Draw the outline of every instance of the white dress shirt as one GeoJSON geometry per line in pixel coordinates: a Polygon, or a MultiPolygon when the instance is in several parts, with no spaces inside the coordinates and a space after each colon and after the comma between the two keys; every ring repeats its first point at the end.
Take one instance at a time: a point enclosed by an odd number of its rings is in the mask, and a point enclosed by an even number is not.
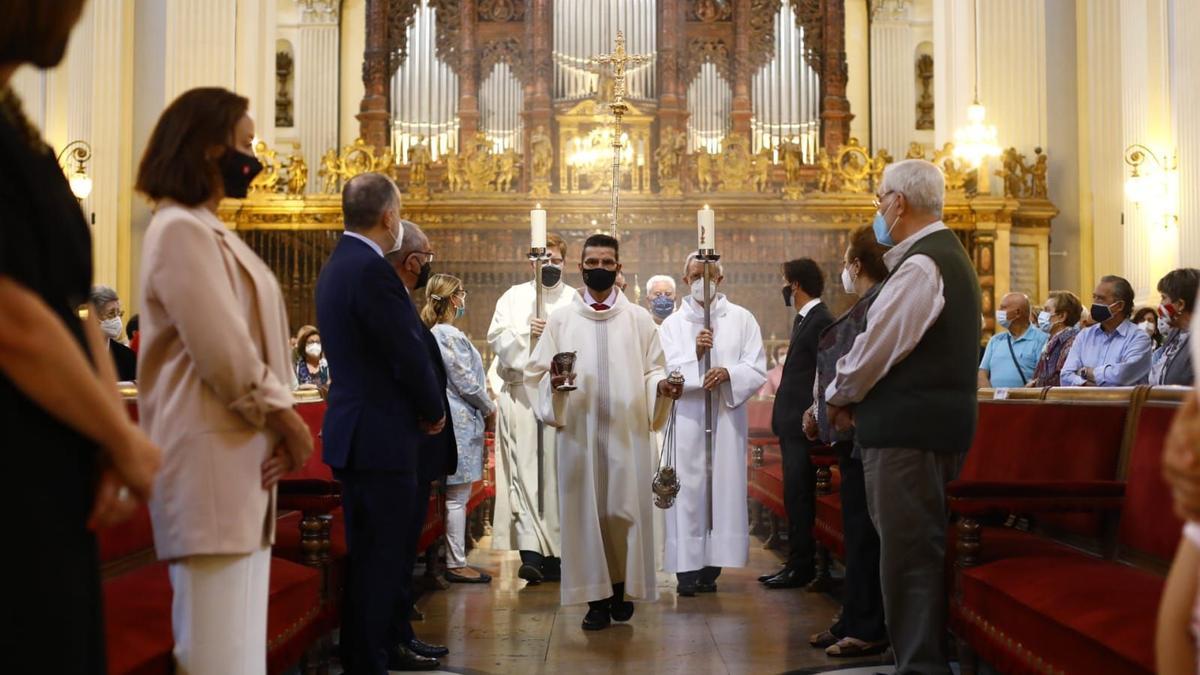
{"type": "Polygon", "coordinates": [[[802,321],[811,310],[821,303],[821,299],[818,297],[812,299],[799,309],[798,313],[802,321]]]}
{"type": "Polygon", "coordinates": [[[375,242],[367,237],[355,232],[345,230],[342,236],[348,236],[352,238],[357,239],[365,243],[373,249],[380,257],[384,257],[384,253],[379,245],[375,242]]]}
{"type": "Polygon", "coordinates": [[[915,243],[931,234],[948,229],[940,220],[926,226],[885,253],[884,262],[892,272],[868,311],[867,329],[857,337],[851,350],[837,362],[837,374],[826,390],[826,400],[830,405],[841,406],[861,402],[875,385],[899,362],[910,354],[943,311],[945,304],[943,279],[937,264],[928,255],[913,255],[896,267],[915,243]]]}

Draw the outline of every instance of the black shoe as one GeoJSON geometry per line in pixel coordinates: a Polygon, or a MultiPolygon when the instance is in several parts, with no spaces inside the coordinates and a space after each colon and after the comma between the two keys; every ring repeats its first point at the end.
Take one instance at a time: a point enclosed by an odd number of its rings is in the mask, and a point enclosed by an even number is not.
{"type": "Polygon", "coordinates": [[[596,631],[608,628],[611,624],[611,617],[607,604],[602,605],[598,603],[590,607],[582,622],[582,629],[586,631],[596,631]]]}
{"type": "Polygon", "coordinates": [[[635,606],[633,602],[625,600],[620,601],[613,601],[610,610],[610,614],[613,621],[622,622],[626,622],[630,620],[634,614],[635,606]]]}
{"type": "Polygon", "coordinates": [[[559,582],[561,579],[561,559],[554,557],[545,557],[540,567],[544,581],[551,582],[559,582]]]}
{"type": "Polygon", "coordinates": [[[387,666],[388,670],[397,671],[428,671],[440,668],[440,662],[435,658],[421,656],[405,646],[399,646],[389,656],[387,666]]]}
{"type": "Polygon", "coordinates": [[[449,654],[449,650],[446,646],[430,644],[414,637],[408,644],[408,648],[414,653],[420,656],[430,658],[437,658],[445,656],[449,654]]]}
{"type": "Polygon", "coordinates": [[[700,593],[715,593],[717,590],[717,586],[715,582],[710,583],[702,582],[698,582],[695,587],[695,592],[700,593]]]}
{"type": "Polygon", "coordinates": [[[450,583],[475,584],[484,584],[489,583],[493,579],[488,575],[481,572],[475,577],[470,577],[462,575],[451,569],[447,569],[443,577],[450,583]]]}
{"type": "Polygon", "coordinates": [[[693,580],[681,580],[678,582],[677,589],[677,595],[683,597],[694,597],[697,592],[697,583],[693,580]]]}
{"type": "Polygon", "coordinates": [[[759,576],[757,579],[760,583],[764,583],[776,576],[778,576],[781,572],[787,569],[786,567],[782,569],[773,573],[770,573],[759,576]]]}
{"type": "Polygon", "coordinates": [[[518,571],[518,577],[528,582],[529,585],[535,585],[539,584],[544,580],[544,576],[539,568],[531,564],[526,563],[521,565],[518,571]]]}
{"type": "Polygon", "coordinates": [[[770,589],[788,589],[805,587],[811,582],[815,575],[812,573],[803,573],[790,569],[786,569],[764,582],[765,586],[770,589]]]}

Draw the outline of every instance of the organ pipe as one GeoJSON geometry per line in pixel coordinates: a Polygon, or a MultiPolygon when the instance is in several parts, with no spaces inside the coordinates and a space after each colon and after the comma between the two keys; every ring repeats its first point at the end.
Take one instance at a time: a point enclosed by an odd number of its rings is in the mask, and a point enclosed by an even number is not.
{"type": "Polygon", "coordinates": [[[521,112],[523,105],[523,87],[506,62],[500,62],[495,64],[483,81],[480,91],[481,130],[487,135],[492,144],[493,151],[499,153],[511,148],[520,152],[523,130],[521,112]]]}
{"type": "MultiPolygon", "coordinates": [[[[618,28],[625,33],[627,50],[634,54],[656,54],[657,13],[655,0],[554,0],[553,25],[554,99],[559,100],[578,100],[596,95],[599,78],[587,61],[591,57],[611,51],[618,28]]],[[[648,63],[627,69],[626,96],[631,99],[653,100],[656,96],[655,64],[652,58],[648,63]]]]}
{"type": "Polygon", "coordinates": [[[422,0],[412,22],[407,30],[407,57],[397,70],[392,82],[393,147],[398,161],[405,162],[409,148],[416,144],[421,135],[435,162],[439,157],[456,150],[458,131],[457,109],[458,97],[458,79],[452,68],[437,58],[435,49],[437,34],[435,11],[426,0],[422,0]]]}
{"type": "Polygon", "coordinates": [[[805,163],[814,163],[819,145],[820,111],[819,100],[820,83],[818,75],[805,60],[805,43],[803,29],[791,20],[792,12],[788,2],[783,2],[774,21],[774,57],[754,75],[751,82],[753,115],[751,122],[755,148],[775,148],[782,142],[789,141],[801,144],[805,163]]]}
{"type": "Polygon", "coordinates": [[[689,117],[687,128],[688,134],[688,149],[694,151],[702,147],[708,152],[714,154],[720,152],[722,139],[728,134],[731,124],[732,88],[718,72],[715,64],[709,62],[702,65],[696,77],[689,85],[687,92],[687,98],[689,117]]]}

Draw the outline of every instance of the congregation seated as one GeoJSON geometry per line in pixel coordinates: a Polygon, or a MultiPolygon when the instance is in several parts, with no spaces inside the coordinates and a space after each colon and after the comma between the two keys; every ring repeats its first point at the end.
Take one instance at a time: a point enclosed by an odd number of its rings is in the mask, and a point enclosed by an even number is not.
{"type": "Polygon", "coordinates": [[[1149,380],[1151,385],[1173,385],[1192,386],[1194,378],[1190,344],[1190,330],[1192,318],[1192,299],[1196,298],[1200,282],[1200,270],[1189,268],[1180,268],[1167,274],[1158,282],[1157,289],[1160,294],[1160,304],[1156,312],[1156,321],[1163,334],[1162,344],[1152,354],[1149,380]]]}
{"type": "Polygon", "coordinates": [[[997,333],[989,340],[979,367],[978,386],[1003,388],[1024,386],[1034,375],[1035,369],[1050,336],[1031,322],[1029,297],[1019,293],[1009,293],[1002,298],[1001,307],[996,314],[997,325],[1006,331],[997,333]]]}
{"type": "Polygon", "coordinates": [[[1043,305],[1038,317],[1038,326],[1049,338],[1034,370],[1034,375],[1028,386],[1033,387],[1046,387],[1059,386],[1061,371],[1074,341],[1080,330],[1078,326],[1083,310],[1080,300],[1076,295],[1068,291],[1056,291],[1051,293],[1043,305]]]}
{"type": "Polygon", "coordinates": [[[1129,320],[1134,302],[1134,290],[1128,281],[1121,276],[1103,276],[1093,292],[1093,301],[1088,316],[1097,323],[1085,329],[1075,338],[1061,372],[1061,385],[1066,386],[1127,386],[1145,383],[1151,366],[1152,340],[1129,320]]]}
{"type": "Polygon", "coordinates": [[[121,302],[115,290],[106,286],[97,286],[92,289],[89,300],[93,318],[99,325],[116,370],[118,380],[125,382],[137,380],[137,356],[133,349],[121,342],[123,314],[121,302]]]}
{"type": "Polygon", "coordinates": [[[300,328],[295,339],[296,345],[295,382],[297,389],[314,389],[320,392],[322,396],[326,396],[331,382],[329,367],[322,348],[321,337],[317,328],[309,324],[300,328]]]}

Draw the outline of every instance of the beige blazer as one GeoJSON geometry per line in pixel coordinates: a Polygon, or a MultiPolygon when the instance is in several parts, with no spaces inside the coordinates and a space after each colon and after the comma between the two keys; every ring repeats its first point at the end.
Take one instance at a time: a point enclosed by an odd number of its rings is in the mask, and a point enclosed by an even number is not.
{"type": "Polygon", "coordinates": [[[267,413],[294,405],[289,376],[288,324],[281,291],[272,270],[210,211],[163,201],[156,210],[144,238],[141,267],[141,340],[138,363],[140,424],[164,452],[163,465],[155,482],[150,508],[158,557],[167,559],[206,554],[245,554],[274,543],[275,493],[261,488],[261,465],[280,440],[264,426],[267,413]]]}

